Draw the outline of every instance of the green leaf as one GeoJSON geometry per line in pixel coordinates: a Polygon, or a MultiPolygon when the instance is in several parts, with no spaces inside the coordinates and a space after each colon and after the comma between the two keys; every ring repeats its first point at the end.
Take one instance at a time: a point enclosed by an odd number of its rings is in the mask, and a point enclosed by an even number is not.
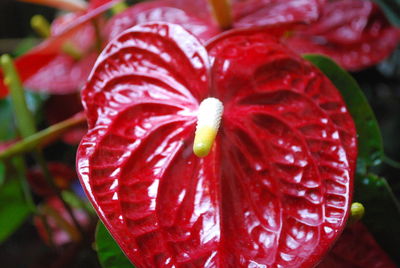
{"type": "Polygon", "coordinates": [[[400,26],[400,0],[372,0],[379,5],[384,12],[386,16],[392,24],[396,26],[400,26]]]}
{"type": "Polygon", "coordinates": [[[0,188],[0,243],[4,242],[8,237],[14,233],[27,218],[30,215],[31,211],[28,205],[25,200],[21,187],[20,182],[15,179],[6,181],[0,188]]]}
{"type": "Polygon", "coordinates": [[[400,256],[398,251],[400,243],[400,205],[396,199],[390,187],[385,179],[372,174],[364,176],[358,176],[356,180],[355,187],[354,201],[361,202],[365,208],[365,213],[363,221],[368,227],[369,230],[373,233],[375,238],[382,247],[390,254],[392,258],[399,262],[400,262],[400,256]]]}
{"type": "Polygon", "coordinates": [[[31,49],[40,43],[40,39],[32,37],[27,37],[20,42],[13,51],[12,53],[14,57],[17,57],[22,55],[26,53],[31,49]]]}
{"type": "Polygon", "coordinates": [[[311,54],[303,55],[304,58],[312,63],[322,71],[340,91],[342,96],[345,101],[350,112],[354,120],[357,129],[358,139],[358,160],[357,165],[358,173],[366,174],[367,168],[381,163],[384,154],[382,138],[377,120],[365,96],[355,80],[344,70],[336,64],[333,60],[321,55],[311,54]]]}
{"type": "Polygon", "coordinates": [[[124,254],[113,238],[108,231],[101,221],[99,221],[96,231],[96,245],[98,256],[100,263],[103,268],[135,268],[132,264],[124,254]]]}

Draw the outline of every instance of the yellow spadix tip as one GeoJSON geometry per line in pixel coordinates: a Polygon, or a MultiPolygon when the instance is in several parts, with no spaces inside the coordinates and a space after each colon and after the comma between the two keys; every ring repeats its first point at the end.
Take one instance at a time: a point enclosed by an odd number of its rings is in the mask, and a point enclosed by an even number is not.
{"type": "Polygon", "coordinates": [[[350,225],[360,220],[363,216],[365,212],[365,208],[364,207],[361,203],[357,202],[355,202],[351,204],[350,212],[350,216],[348,221],[348,225],[350,225]]]}
{"type": "Polygon", "coordinates": [[[217,134],[219,127],[223,111],[223,106],[222,102],[215,98],[207,98],[201,102],[198,111],[197,120],[197,124],[194,142],[193,147],[193,151],[196,156],[200,157],[204,157],[208,155],[211,150],[217,134]]]}
{"type": "Polygon", "coordinates": [[[358,220],[362,218],[365,212],[365,208],[364,207],[361,203],[355,202],[351,204],[351,216],[352,218],[356,218],[358,220]]]}
{"type": "Polygon", "coordinates": [[[196,156],[200,157],[204,157],[208,155],[211,149],[215,139],[217,132],[217,130],[213,128],[208,126],[204,126],[196,131],[196,133],[193,147],[193,151],[196,156]]]}

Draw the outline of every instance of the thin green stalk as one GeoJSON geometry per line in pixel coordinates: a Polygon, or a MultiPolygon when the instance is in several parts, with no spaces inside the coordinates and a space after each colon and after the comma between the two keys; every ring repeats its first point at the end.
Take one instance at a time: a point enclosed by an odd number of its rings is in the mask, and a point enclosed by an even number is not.
{"type": "Polygon", "coordinates": [[[48,38],[51,34],[51,29],[50,24],[47,20],[43,15],[37,14],[32,17],[30,22],[31,26],[31,27],[40,37],[44,38],[48,38]]]}
{"type": "Polygon", "coordinates": [[[111,7],[111,11],[113,15],[116,15],[124,11],[129,7],[127,3],[125,1],[121,1],[117,3],[111,7]]]}
{"type": "Polygon", "coordinates": [[[84,231],[82,227],[76,218],[71,207],[64,199],[61,194],[60,190],[55,183],[49,170],[47,164],[43,155],[42,151],[38,149],[34,151],[34,156],[37,162],[43,171],[44,177],[48,185],[50,186],[57,197],[62,203],[64,207],[70,216],[76,228],[80,233],[83,238],[84,236],[84,231]]]}
{"type": "MultiPolygon", "coordinates": [[[[19,76],[12,59],[9,55],[6,54],[1,56],[0,61],[5,77],[5,82],[9,88],[17,123],[18,128],[22,137],[27,138],[35,134],[37,131],[32,113],[28,109],[24,93],[24,90],[19,76]]],[[[62,197],[60,191],[54,182],[47,166],[47,164],[41,150],[37,146],[34,150],[34,155],[43,172],[45,178],[50,187],[51,187],[59,200],[60,200],[76,226],[77,230],[81,232],[81,237],[84,237],[84,233],[71,208],[62,197]]]]}
{"type": "Polygon", "coordinates": [[[8,159],[13,156],[23,154],[32,151],[36,148],[41,147],[53,140],[59,137],[67,131],[76,126],[84,124],[86,120],[85,114],[81,113],[76,116],[70,118],[66,120],[51,126],[28,137],[20,141],[15,143],[11,146],[4,150],[0,152],[0,160],[8,159]]]}
{"type": "Polygon", "coordinates": [[[29,186],[26,180],[25,181],[25,176],[27,172],[26,166],[23,158],[19,156],[12,158],[12,162],[14,166],[17,173],[18,180],[20,181],[21,187],[23,192],[24,198],[28,206],[32,213],[37,214],[39,214],[35,205],[32,194],[29,188],[29,186]]]}
{"type": "Polygon", "coordinates": [[[22,84],[13,62],[12,58],[7,54],[1,56],[0,61],[1,65],[3,69],[5,78],[4,79],[5,84],[7,85],[10,91],[12,103],[14,108],[15,116],[20,133],[23,138],[25,138],[35,133],[36,129],[34,122],[33,114],[29,111],[26,101],[22,84]]]}
{"type": "Polygon", "coordinates": [[[390,166],[394,168],[400,169],[400,162],[394,160],[385,155],[383,157],[383,162],[390,166]]]}
{"type": "Polygon", "coordinates": [[[51,245],[52,243],[52,233],[49,225],[45,216],[45,215],[38,210],[34,202],[33,197],[28,184],[26,180],[25,181],[25,176],[27,172],[27,169],[24,160],[21,156],[17,156],[12,159],[12,162],[16,170],[18,179],[19,179],[25,200],[28,206],[32,213],[39,217],[41,221],[42,221],[49,238],[51,245]]]}

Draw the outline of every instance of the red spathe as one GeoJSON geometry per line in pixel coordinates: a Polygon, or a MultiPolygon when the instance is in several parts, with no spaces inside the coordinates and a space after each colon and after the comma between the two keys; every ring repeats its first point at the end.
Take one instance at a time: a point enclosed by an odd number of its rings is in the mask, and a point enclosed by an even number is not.
{"type": "Polygon", "coordinates": [[[321,72],[279,43],[280,36],[286,28],[276,26],[268,29],[231,32],[221,36],[204,47],[196,38],[177,25],[160,23],[137,25],[121,34],[107,46],[98,59],[82,94],[89,124],[89,132],[83,139],[77,152],[77,169],[87,194],[103,221],[129,258],[138,267],[264,267],[312,267],[320,260],[342,230],[349,208],[356,155],[356,134],[353,122],[338,91],[321,72]],[[225,106],[220,130],[211,153],[206,158],[197,158],[192,151],[197,110],[200,102],[210,96],[218,98],[225,106]]]}

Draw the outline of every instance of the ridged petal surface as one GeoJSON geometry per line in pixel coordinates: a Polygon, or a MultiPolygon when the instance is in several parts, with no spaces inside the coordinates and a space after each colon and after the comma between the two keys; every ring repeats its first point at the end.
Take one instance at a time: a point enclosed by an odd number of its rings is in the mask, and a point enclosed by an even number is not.
{"type": "Polygon", "coordinates": [[[89,132],[82,141],[77,153],[77,169],[84,188],[103,221],[129,258],[137,267],[309,267],[316,264],[342,230],[349,207],[356,150],[354,125],[336,88],[316,69],[281,45],[276,30],[264,31],[237,31],[222,36],[208,44],[206,48],[194,37],[178,25],[153,23],[133,27],[116,38],[108,45],[99,58],[83,92],[83,102],[89,119],[89,132]],[[197,110],[200,102],[208,96],[219,98],[225,106],[220,130],[211,153],[206,158],[197,158],[192,151],[197,110]]]}

